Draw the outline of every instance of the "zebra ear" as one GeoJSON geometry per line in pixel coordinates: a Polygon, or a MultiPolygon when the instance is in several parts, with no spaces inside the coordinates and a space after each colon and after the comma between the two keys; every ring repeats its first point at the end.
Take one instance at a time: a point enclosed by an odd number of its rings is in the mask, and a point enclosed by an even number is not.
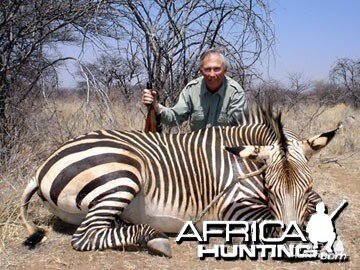
{"type": "Polygon", "coordinates": [[[268,146],[253,146],[249,145],[249,146],[229,147],[224,147],[225,150],[235,155],[245,159],[250,159],[254,161],[263,161],[269,158],[269,151],[270,147],[268,146]]]}
{"type": "Polygon", "coordinates": [[[333,139],[337,131],[341,128],[342,128],[342,124],[340,123],[339,123],[337,128],[331,131],[316,135],[302,142],[302,145],[304,153],[308,160],[309,159],[310,159],[312,155],[316,154],[318,152],[323,148],[327,146],[329,142],[333,139]]]}

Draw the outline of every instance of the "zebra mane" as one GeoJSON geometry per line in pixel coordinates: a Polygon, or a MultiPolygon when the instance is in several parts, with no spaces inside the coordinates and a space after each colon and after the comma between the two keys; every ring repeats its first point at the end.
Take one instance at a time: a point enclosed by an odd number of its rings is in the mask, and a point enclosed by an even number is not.
{"type": "Polygon", "coordinates": [[[285,154],[288,152],[287,145],[287,141],[284,132],[283,124],[281,119],[282,115],[281,111],[273,106],[269,103],[264,104],[253,104],[249,106],[248,110],[245,111],[242,116],[234,121],[235,125],[252,125],[257,124],[266,126],[268,129],[268,134],[275,138],[271,142],[271,144],[277,143],[281,146],[285,154]]]}

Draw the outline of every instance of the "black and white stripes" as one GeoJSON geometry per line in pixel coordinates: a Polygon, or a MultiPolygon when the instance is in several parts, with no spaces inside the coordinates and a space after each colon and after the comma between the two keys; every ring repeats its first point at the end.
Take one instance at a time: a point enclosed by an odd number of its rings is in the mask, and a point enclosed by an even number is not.
{"type": "Polygon", "coordinates": [[[242,125],[231,127],[214,127],[187,134],[166,134],[104,130],[92,132],[69,141],[52,154],[37,171],[35,178],[24,192],[23,199],[22,217],[29,231],[34,232],[36,228],[26,220],[26,206],[36,188],[39,195],[53,213],[67,222],[79,225],[72,238],[72,244],[75,249],[84,251],[98,249],[113,248],[130,245],[146,245],[152,250],[171,257],[171,253],[166,235],[161,232],[177,233],[185,221],[195,218],[213,199],[219,193],[240,175],[255,172],[264,161],[269,166],[264,175],[259,175],[240,181],[227,193],[204,215],[204,220],[259,220],[267,218],[287,219],[292,217],[301,223],[313,208],[310,204],[312,182],[303,143],[290,132],[282,129],[280,118],[262,110],[252,112],[242,125]],[[238,155],[225,149],[239,148],[238,155]],[[119,225],[118,219],[128,222],[128,225],[119,225]]]}

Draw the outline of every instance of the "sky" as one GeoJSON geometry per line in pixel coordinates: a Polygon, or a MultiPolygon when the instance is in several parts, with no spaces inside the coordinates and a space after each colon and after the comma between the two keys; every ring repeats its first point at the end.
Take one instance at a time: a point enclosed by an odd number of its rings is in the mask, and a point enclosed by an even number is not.
{"type": "Polygon", "coordinates": [[[276,79],[282,81],[286,81],[288,76],[293,73],[302,74],[305,79],[316,80],[327,79],[331,68],[337,59],[346,57],[354,59],[360,59],[360,1],[354,0],[269,0],[270,5],[273,10],[273,19],[275,27],[276,42],[275,49],[275,59],[269,59],[270,63],[264,61],[265,66],[269,64],[269,68],[263,67],[265,77],[276,79]]]}
{"type": "MultiPolygon", "coordinates": [[[[273,57],[266,57],[262,60],[262,64],[257,67],[263,74],[263,79],[275,79],[285,83],[290,74],[301,74],[303,79],[310,80],[318,80],[327,79],[331,68],[337,59],[344,58],[360,59],[360,0],[269,0],[270,7],[273,11],[272,16],[275,28],[276,41],[275,48],[275,53],[273,57]]],[[[60,80],[62,81],[62,86],[74,86],[74,79],[67,72],[62,69],[60,80]]],[[[78,57],[80,50],[73,47],[68,47],[64,46],[62,49],[63,54],[78,57]]],[[[82,56],[82,60],[90,61],[96,59],[92,49],[88,47],[85,51],[90,52],[82,56]]],[[[66,66],[70,69],[70,73],[74,73],[74,69],[71,64],[66,66]]]]}

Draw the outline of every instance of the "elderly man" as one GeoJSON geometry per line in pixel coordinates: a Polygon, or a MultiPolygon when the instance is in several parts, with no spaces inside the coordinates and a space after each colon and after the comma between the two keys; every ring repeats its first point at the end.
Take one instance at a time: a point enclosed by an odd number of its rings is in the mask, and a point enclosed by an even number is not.
{"type": "Polygon", "coordinates": [[[165,107],[157,102],[156,93],[157,92],[145,89],[143,94],[142,101],[145,105],[153,104],[157,114],[160,114],[162,123],[172,126],[180,124],[186,120],[190,119],[190,126],[192,131],[196,131],[206,127],[217,126],[226,126],[230,124],[232,118],[243,111],[246,106],[244,91],[240,85],[232,79],[226,76],[228,65],[226,58],[221,52],[215,49],[210,49],[201,56],[200,63],[200,73],[203,75],[187,84],[180,94],[177,104],[171,108],[165,107]]]}

